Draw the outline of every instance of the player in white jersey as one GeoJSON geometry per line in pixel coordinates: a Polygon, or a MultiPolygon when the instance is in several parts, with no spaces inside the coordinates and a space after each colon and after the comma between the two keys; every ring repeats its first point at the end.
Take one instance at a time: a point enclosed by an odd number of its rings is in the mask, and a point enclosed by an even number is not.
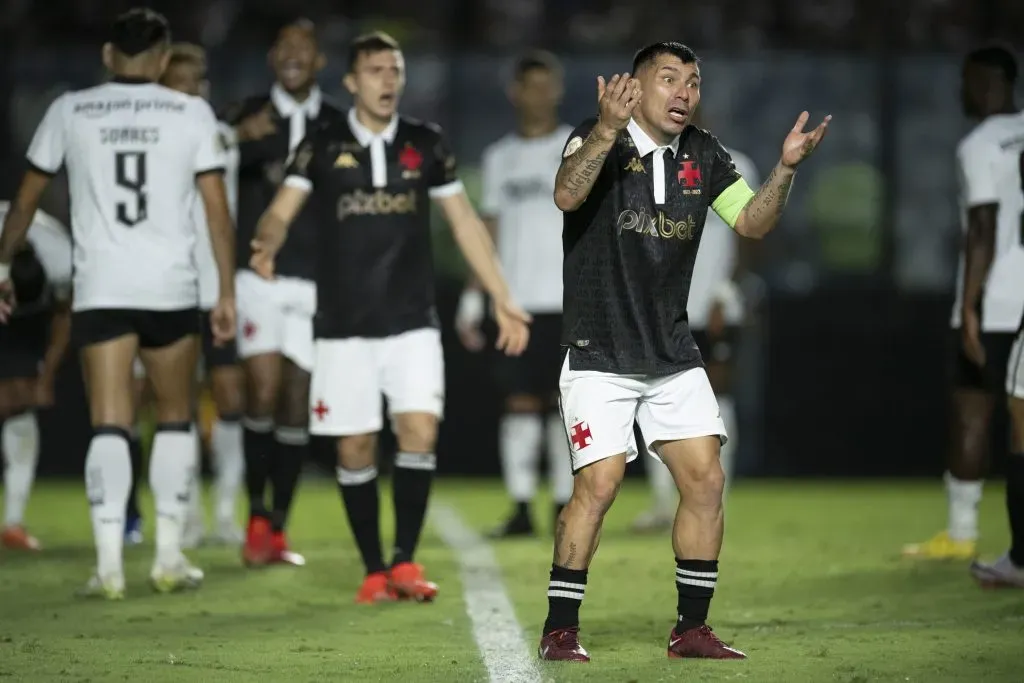
{"type": "MultiPolygon", "coordinates": [[[[739,429],[732,389],[732,369],[739,332],[744,320],[745,306],[740,288],[737,283],[743,267],[740,249],[750,247],[750,240],[741,240],[715,212],[709,212],[701,239],[690,288],[687,309],[690,328],[701,353],[729,439],[720,449],[720,458],[727,486],[732,479],[739,429]]],[[[671,529],[678,505],[678,490],[667,467],[656,457],[644,461],[653,499],[651,507],[634,520],[632,529],[638,533],[671,529]]],[[[753,188],[761,184],[758,171],[749,157],[733,149],[728,149],[737,171],[753,188]]],[[[701,127],[701,116],[698,110],[693,124],[701,127]]]]}
{"type": "MultiPolygon", "coordinates": [[[[11,265],[11,279],[22,298],[8,325],[0,325],[0,419],[2,431],[4,516],[0,536],[0,544],[9,549],[35,551],[42,547],[26,530],[23,522],[39,456],[39,431],[34,409],[52,405],[56,373],[68,344],[70,332],[71,244],[66,228],[58,221],[42,211],[37,211],[31,222],[26,241],[16,254],[11,265]]],[[[9,202],[0,201],[0,222],[8,212],[9,202]]]]}
{"type": "MultiPolygon", "coordinates": [[[[209,321],[209,314],[218,300],[218,275],[203,203],[197,200],[194,210],[194,221],[197,235],[195,257],[199,273],[199,304],[202,312],[200,332],[203,366],[210,380],[210,387],[217,414],[211,430],[211,448],[215,478],[215,530],[212,539],[220,543],[241,544],[242,535],[235,516],[235,505],[244,470],[240,419],[243,405],[243,378],[234,342],[217,346],[209,321]]],[[[207,65],[205,52],[199,45],[177,44],[172,47],[171,59],[161,79],[161,85],[194,96],[205,96],[208,89],[206,78],[207,65]]],[[[225,183],[232,219],[236,214],[237,194],[238,151],[234,131],[222,121],[219,125],[225,154],[225,183]]],[[[184,546],[195,546],[205,535],[199,480],[197,476],[184,534],[184,546]]]]}
{"type": "MultiPolygon", "coordinates": [[[[572,494],[572,472],[564,426],[558,412],[558,378],[563,353],[560,345],[562,301],[562,272],[561,213],[553,203],[554,178],[561,161],[561,152],[573,127],[559,123],[558,110],[564,89],[562,67],[553,55],[539,50],[522,55],[516,62],[508,94],[517,114],[518,128],[486,148],[483,157],[483,189],[481,213],[494,239],[513,296],[533,317],[530,342],[523,356],[494,355],[496,379],[505,401],[499,432],[499,447],[505,486],[515,506],[510,517],[491,535],[495,537],[530,535],[535,531],[529,507],[537,492],[538,464],[542,451],[546,451],[554,508],[552,524],[572,494]]],[[[486,347],[481,329],[486,304],[479,283],[473,282],[462,295],[455,325],[466,347],[475,351],[486,347]]]]}
{"type": "Polygon", "coordinates": [[[43,190],[60,167],[67,167],[74,246],[73,338],[80,353],[94,433],[86,458],[86,480],[97,550],[97,570],[83,593],[119,599],[125,593],[122,551],[125,505],[132,479],[128,435],[133,419],[132,362],[139,353],[154,389],[158,425],[150,461],[150,482],[157,508],[156,556],[150,576],[155,589],[165,591],[196,585],[203,577],[181,553],[181,532],[196,461],[191,409],[199,327],[197,273],[193,258],[195,235],[191,212],[198,187],[205,204],[220,276],[220,297],[211,322],[219,341],[230,341],[235,331],[233,292],[233,232],[222,178],[224,159],[214,115],[207,102],[155,84],[168,62],[170,31],[165,18],[149,9],[135,9],[116,18],[110,42],[103,46],[103,61],[115,78],[103,85],[62,95],[50,106],[30,145],[27,156],[30,165],[8,214],[0,241],[0,287],[10,290],[6,270],[17,247],[23,240],[43,190]]]}
{"type": "Polygon", "coordinates": [[[1010,350],[1024,310],[1024,236],[1020,225],[1024,204],[1021,188],[1021,167],[1024,150],[1024,116],[1015,107],[1013,95],[1018,68],[1013,54],[1001,47],[985,47],[969,53],[963,67],[962,95],[965,113],[980,122],[958,145],[956,155],[965,241],[958,274],[956,297],[951,322],[956,342],[948,471],[945,476],[949,508],[948,527],[928,541],[903,548],[907,556],[941,559],[974,557],[978,533],[977,510],[990,457],[992,415],[997,406],[1001,407],[1010,350]]]}

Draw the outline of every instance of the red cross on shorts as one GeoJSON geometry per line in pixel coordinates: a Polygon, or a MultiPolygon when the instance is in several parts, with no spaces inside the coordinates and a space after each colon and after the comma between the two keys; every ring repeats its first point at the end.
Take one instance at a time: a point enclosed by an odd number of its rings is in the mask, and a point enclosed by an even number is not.
{"type": "Polygon", "coordinates": [[[312,410],[318,421],[323,421],[324,418],[330,411],[329,407],[321,400],[318,400],[312,410]]]}
{"type": "Polygon", "coordinates": [[[255,335],[257,328],[255,324],[251,320],[247,320],[243,323],[242,332],[243,338],[247,339],[251,339],[255,335]]]}
{"type": "Polygon", "coordinates": [[[592,437],[590,429],[586,422],[580,421],[570,427],[570,439],[575,450],[579,451],[586,447],[592,443],[592,437]]]}
{"type": "Polygon", "coordinates": [[[702,181],[701,171],[694,161],[685,160],[681,162],[681,168],[678,172],[677,176],[679,183],[686,187],[698,187],[702,181]]]}

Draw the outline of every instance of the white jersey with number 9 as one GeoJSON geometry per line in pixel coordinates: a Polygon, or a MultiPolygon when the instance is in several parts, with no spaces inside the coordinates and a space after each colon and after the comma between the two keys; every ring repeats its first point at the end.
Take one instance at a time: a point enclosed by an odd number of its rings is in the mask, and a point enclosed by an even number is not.
{"type": "Polygon", "coordinates": [[[215,117],[208,102],[150,82],[116,80],[99,86],[62,95],[51,104],[30,145],[27,158],[36,171],[53,175],[66,166],[69,187],[74,255],[74,310],[103,309],[180,310],[197,306],[197,274],[193,251],[196,238],[193,220],[197,174],[223,171],[225,160],[215,117]]]}

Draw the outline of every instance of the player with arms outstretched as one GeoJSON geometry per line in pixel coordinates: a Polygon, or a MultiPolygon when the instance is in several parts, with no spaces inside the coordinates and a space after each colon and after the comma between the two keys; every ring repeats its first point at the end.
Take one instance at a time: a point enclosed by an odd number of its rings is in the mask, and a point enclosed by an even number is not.
{"type": "Polygon", "coordinates": [[[273,277],[275,253],[281,248],[291,223],[309,197],[322,220],[318,227],[316,350],[310,400],[312,433],[336,438],[338,486],[367,572],[356,602],[371,603],[395,599],[432,601],[438,589],[414,560],[436,467],[435,444],[444,402],[444,364],[434,298],[434,269],[430,239],[430,199],[439,204],[467,261],[494,302],[499,348],[513,355],[522,352],[528,341],[527,315],[513,303],[492,243],[457,177],[455,160],[439,127],[396,114],[405,81],[405,62],[397,41],[383,33],[358,37],[349,48],[349,67],[343,83],[355,100],[346,119],[316,129],[300,144],[282,187],[260,222],[251,266],[265,277],[273,277]],[[381,397],[386,396],[399,446],[392,477],[396,527],[395,544],[390,563],[385,563],[381,547],[375,437],[382,427],[381,397]]]}
{"type": "Polygon", "coordinates": [[[964,114],[980,122],[959,144],[956,153],[964,238],[951,323],[955,339],[948,467],[945,477],[948,505],[948,527],[925,542],[906,546],[903,554],[926,559],[968,559],[975,556],[978,533],[978,506],[982,497],[983,480],[989,469],[992,442],[991,424],[995,407],[1004,400],[1006,369],[1024,306],[1024,237],[1021,233],[1020,155],[1024,147],[1024,118],[1013,101],[1018,69],[1015,57],[1007,49],[995,46],[976,49],[966,56],[963,67],[961,91],[964,114]]]}
{"type": "Polygon", "coordinates": [[[83,593],[115,599],[124,595],[123,540],[126,502],[133,477],[127,436],[133,420],[132,364],[139,354],[154,389],[158,425],[150,465],[150,483],[156,503],[156,555],[150,576],[154,589],[164,592],[197,585],[203,578],[181,552],[181,534],[197,453],[190,427],[199,324],[192,213],[197,187],[204,200],[220,279],[220,299],[212,314],[212,326],[219,342],[230,341],[235,331],[233,292],[233,234],[222,176],[224,163],[215,116],[206,101],[156,85],[170,57],[170,31],[165,18],[149,9],[134,9],[116,18],[110,42],[103,46],[103,61],[114,77],[103,85],[62,95],[49,108],[26,154],[30,165],[8,213],[0,241],[0,287],[9,291],[8,265],[29,228],[42,193],[61,166],[67,167],[74,246],[73,342],[79,348],[94,434],[85,460],[86,481],[97,551],[97,569],[83,593]]]}
{"type": "Polygon", "coordinates": [[[573,495],[559,517],[547,596],[549,608],[538,651],[542,659],[585,662],[591,658],[579,641],[579,610],[604,519],[624,478],[626,463],[638,455],[632,427],[637,420],[648,450],[668,466],[681,495],[672,535],[677,593],[677,621],[668,638],[668,656],[737,659],[746,655],[724,644],[705,623],[718,574],[718,558],[723,536],[723,473],[718,454],[726,432],[697,347],[687,325],[687,295],[707,211],[712,209],[741,236],[760,239],[774,228],[782,215],[797,167],[824,137],[829,118],[811,132],[803,132],[809,116],[803,112],[783,143],[781,158],[757,193],[750,189],[715,136],[689,124],[700,99],[701,75],[696,54],[684,44],[656,43],[637,52],[630,74],[598,79],[599,116],[578,126],[567,143],[556,180],[555,203],[564,213],[563,231],[565,312],[562,343],[568,347],[560,380],[561,403],[575,475],[573,495]]]}
{"type": "MultiPolygon", "coordinates": [[[[0,544],[7,549],[37,551],[43,546],[25,529],[24,516],[34,480],[39,454],[39,428],[34,409],[52,406],[56,374],[69,342],[72,257],[71,243],[65,227],[53,217],[40,210],[33,217],[25,242],[15,255],[11,265],[10,279],[21,300],[7,325],[0,325],[0,419],[2,423],[3,487],[4,509],[3,525],[0,529],[0,544]]],[[[0,221],[7,215],[10,204],[0,200],[0,221]]]]}

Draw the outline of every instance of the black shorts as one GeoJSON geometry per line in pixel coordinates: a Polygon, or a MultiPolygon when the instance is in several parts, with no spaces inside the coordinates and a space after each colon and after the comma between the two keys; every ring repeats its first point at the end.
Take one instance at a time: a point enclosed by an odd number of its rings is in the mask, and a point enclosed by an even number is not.
{"type": "Polygon", "coordinates": [[[511,357],[499,352],[494,364],[495,380],[504,397],[520,394],[555,400],[558,394],[560,369],[565,355],[565,349],[560,345],[562,322],[562,315],[558,313],[535,314],[530,329],[530,340],[527,348],[521,356],[511,357]]]}
{"type": "Polygon", "coordinates": [[[140,349],[161,348],[172,344],[189,335],[198,335],[200,331],[200,314],[197,308],[180,310],[158,311],[135,309],[94,309],[72,312],[72,340],[77,349],[105,342],[123,336],[133,334],[138,337],[140,349]]]}
{"type": "Polygon", "coordinates": [[[984,367],[980,367],[968,359],[963,348],[961,330],[957,328],[951,331],[953,348],[952,355],[952,382],[954,389],[971,389],[980,390],[996,395],[1005,394],[1006,375],[1012,348],[1016,336],[1016,332],[982,332],[981,341],[986,353],[986,362],[984,367]]]}
{"type": "Polygon", "coordinates": [[[690,330],[700,352],[705,365],[716,363],[729,363],[735,360],[736,346],[738,341],[740,328],[736,326],[727,326],[722,336],[712,343],[706,330],[690,330]]]}
{"type": "Polygon", "coordinates": [[[200,334],[204,365],[207,371],[221,367],[227,367],[236,365],[238,361],[236,345],[234,339],[221,346],[215,345],[210,318],[210,310],[202,310],[200,314],[200,334]]]}
{"type": "Polygon", "coordinates": [[[13,316],[7,324],[0,324],[0,380],[35,378],[39,372],[48,344],[52,314],[47,311],[23,316],[13,316]]]}

